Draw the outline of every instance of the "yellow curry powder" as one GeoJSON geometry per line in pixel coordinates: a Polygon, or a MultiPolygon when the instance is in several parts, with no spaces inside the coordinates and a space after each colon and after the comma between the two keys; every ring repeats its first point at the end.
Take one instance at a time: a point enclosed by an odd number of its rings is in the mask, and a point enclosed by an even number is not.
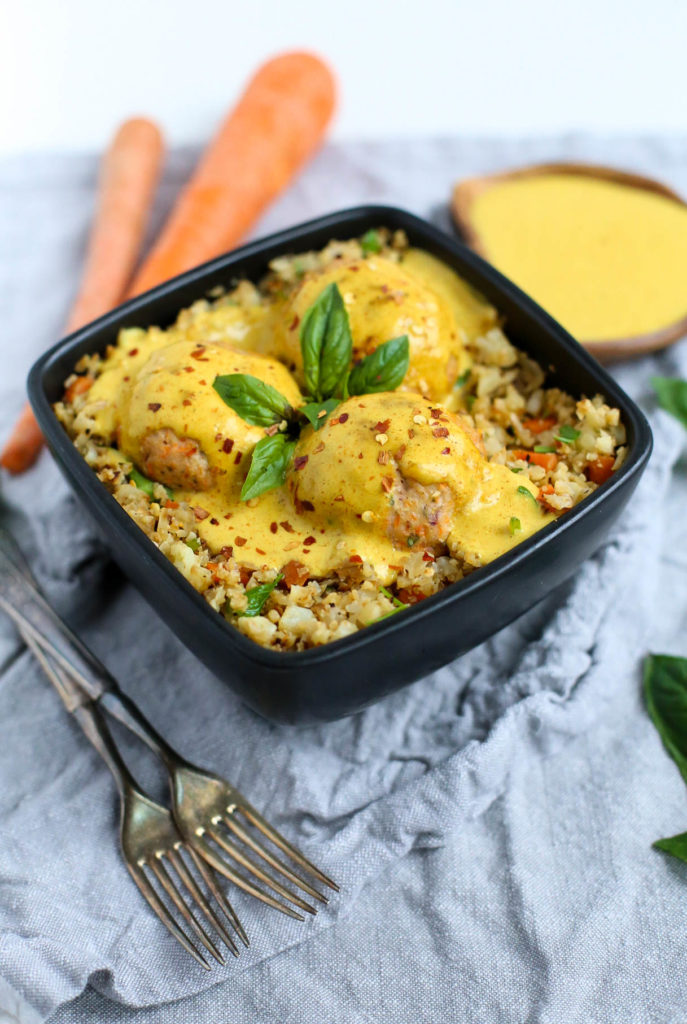
{"type": "Polygon", "coordinates": [[[687,315],[687,208],[676,201],[644,189],[586,176],[553,173],[497,183],[477,197],[472,208],[472,219],[488,258],[566,327],[577,339],[598,341],[639,335],[666,327],[687,315]]]}

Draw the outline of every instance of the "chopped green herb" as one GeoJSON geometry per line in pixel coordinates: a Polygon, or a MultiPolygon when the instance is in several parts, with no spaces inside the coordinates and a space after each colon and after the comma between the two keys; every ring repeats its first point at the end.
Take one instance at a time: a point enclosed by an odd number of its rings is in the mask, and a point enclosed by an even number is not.
{"type": "Polygon", "coordinates": [[[294,270],[297,277],[300,278],[305,274],[305,267],[302,260],[296,259],[294,262],[294,270]]]}
{"type": "Polygon", "coordinates": [[[200,549],[201,545],[199,538],[186,538],[185,542],[188,547],[194,552],[196,552],[200,549]]]}
{"type": "Polygon", "coordinates": [[[393,603],[395,610],[399,610],[408,607],[408,605],[402,601],[391,592],[388,588],[384,587],[380,587],[380,593],[393,603]]]}
{"type": "Polygon", "coordinates": [[[651,383],[657,395],[660,406],[676,418],[687,428],[687,381],[672,378],[660,377],[651,377],[651,383]]]}
{"type": "Polygon", "coordinates": [[[382,247],[380,238],[378,232],[372,228],[366,232],[362,237],[360,242],[362,250],[365,255],[380,253],[382,247]]]}
{"type": "MultiPolygon", "coordinates": [[[[257,585],[246,591],[247,605],[246,609],[242,611],[232,612],[239,617],[255,617],[261,614],[265,604],[271,594],[283,578],[283,574],[279,574],[272,582],[257,585]]],[[[225,605],[226,610],[232,611],[231,606],[227,609],[225,605]]]]}
{"type": "Polygon", "coordinates": [[[407,539],[407,546],[412,548],[416,544],[420,538],[416,535],[410,535],[407,539]]]}
{"type": "Polygon", "coordinates": [[[461,388],[465,386],[471,375],[471,368],[467,367],[459,376],[456,380],[454,384],[454,388],[461,388]]]}
{"type": "MultiPolygon", "coordinates": [[[[154,500],[154,490],[155,482],[142,474],[137,469],[132,468],[129,474],[129,481],[145,493],[151,501],[154,500]]],[[[164,488],[169,500],[173,499],[173,494],[172,490],[165,486],[164,488]]]]}
{"type": "Polygon", "coordinates": [[[517,489],[517,493],[527,497],[533,502],[537,505],[537,500],[534,494],[524,485],[520,485],[517,489]]]}
{"type": "Polygon", "coordinates": [[[465,400],[468,411],[471,411],[476,400],[476,395],[471,394],[467,396],[465,400]]]}
{"type": "Polygon", "coordinates": [[[555,453],[556,451],[555,446],[536,445],[533,449],[535,453],[555,453]]]}
{"type": "Polygon", "coordinates": [[[572,444],[579,438],[581,431],[569,425],[562,425],[559,429],[558,433],[554,435],[556,440],[560,441],[567,444],[572,444]]]}
{"type": "Polygon", "coordinates": [[[510,534],[513,535],[518,531],[522,531],[522,527],[520,519],[516,517],[511,517],[510,519],[509,526],[510,534]]]}
{"type": "Polygon", "coordinates": [[[515,474],[519,474],[523,471],[523,467],[510,467],[510,471],[515,474]]]}

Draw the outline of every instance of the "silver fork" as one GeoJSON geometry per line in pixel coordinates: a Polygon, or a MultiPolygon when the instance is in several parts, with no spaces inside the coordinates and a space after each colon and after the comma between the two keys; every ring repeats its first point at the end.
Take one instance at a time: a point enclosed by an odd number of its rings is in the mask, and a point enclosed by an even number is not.
{"type": "Polygon", "coordinates": [[[12,536],[0,526],[0,606],[31,639],[63,669],[93,703],[116,718],[143,740],[163,760],[169,776],[174,820],[184,841],[193,852],[241,889],[270,906],[301,921],[303,915],[293,908],[314,914],[315,907],[285,885],[285,880],[318,903],[327,903],[327,898],[314,886],[314,881],[337,892],[337,885],[305,857],[262,817],[235,788],[223,779],[194,766],[179,756],[156,731],[133,702],[123,694],[107,670],[60,619],[35,586],[16,565],[22,557],[12,536]],[[287,856],[290,862],[279,856],[276,851],[287,856]]]}

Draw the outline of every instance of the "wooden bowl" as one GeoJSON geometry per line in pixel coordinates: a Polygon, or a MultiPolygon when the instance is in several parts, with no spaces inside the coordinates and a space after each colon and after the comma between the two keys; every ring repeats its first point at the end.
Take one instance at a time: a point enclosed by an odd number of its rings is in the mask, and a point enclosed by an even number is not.
{"type": "MultiPolygon", "coordinates": [[[[454,186],[451,205],[454,221],[459,231],[468,244],[485,259],[490,260],[488,251],[472,219],[472,207],[477,197],[496,184],[507,181],[558,173],[600,179],[653,192],[668,198],[687,208],[687,202],[676,192],[654,179],[604,166],[566,162],[559,162],[527,166],[522,168],[464,180],[454,186]]],[[[581,343],[600,361],[605,363],[639,356],[668,346],[687,334],[687,314],[679,320],[659,330],[634,336],[600,341],[585,340],[581,343]]]]}

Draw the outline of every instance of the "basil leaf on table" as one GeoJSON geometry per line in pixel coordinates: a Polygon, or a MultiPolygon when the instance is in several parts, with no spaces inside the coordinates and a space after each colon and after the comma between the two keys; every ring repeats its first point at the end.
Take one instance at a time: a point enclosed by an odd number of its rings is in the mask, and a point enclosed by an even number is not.
{"type": "Polygon", "coordinates": [[[245,374],[229,374],[215,377],[213,388],[224,402],[245,421],[251,425],[267,427],[290,417],[292,410],[286,398],[273,387],[254,376],[245,374]]]}
{"type": "Polygon", "coordinates": [[[321,402],[312,402],[300,407],[298,411],[303,414],[316,431],[320,429],[327,421],[330,414],[339,404],[339,399],[331,398],[321,402]],[[319,415],[322,411],[326,415],[319,415]]]}
{"type": "Polygon", "coordinates": [[[644,671],[644,692],[648,713],[660,736],[667,751],[676,763],[686,783],[687,781],[687,659],[665,655],[649,655],[645,662],[644,671]]]}
{"type": "Polygon", "coordinates": [[[676,378],[652,377],[651,383],[657,395],[660,406],[680,421],[685,428],[687,428],[687,382],[676,378]]]}
{"type": "Polygon", "coordinates": [[[683,833],[674,836],[658,840],[653,843],[654,848],[664,851],[681,860],[687,863],[687,833],[683,833]]]}
{"type": "Polygon", "coordinates": [[[330,283],[306,311],[302,321],[300,335],[305,380],[308,392],[315,401],[332,397],[349,367],[352,355],[352,341],[348,317],[340,291],[335,283],[330,283]]]}
{"type": "Polygon", "coordinates": [[[249,471],[241,491],[240,497],[242,501],[246,501],[282,484],[284,480],[296,446],[296,441],[288,438],[283,433],[261,438],[253,450],[249,471]]]}
{"type": "Polygon", "coordinates": [[[409,338],[405,335],[390,340],[377,347],[373,352],[364,358],[353,369],[348,377],[347,388],[350,395],[359,395],[380,392],[392,391],[402,383],[409,366],[409,338]]]}
{"type": "Polygon", "coordinates": [[[268,598],[278,584],[283,578],[283,574],[279,574],[272,582],[260,584],[246,591],[247,605],[245,610],[233,613],[240,617],[254,617],[260,615],[268,598]]]}

